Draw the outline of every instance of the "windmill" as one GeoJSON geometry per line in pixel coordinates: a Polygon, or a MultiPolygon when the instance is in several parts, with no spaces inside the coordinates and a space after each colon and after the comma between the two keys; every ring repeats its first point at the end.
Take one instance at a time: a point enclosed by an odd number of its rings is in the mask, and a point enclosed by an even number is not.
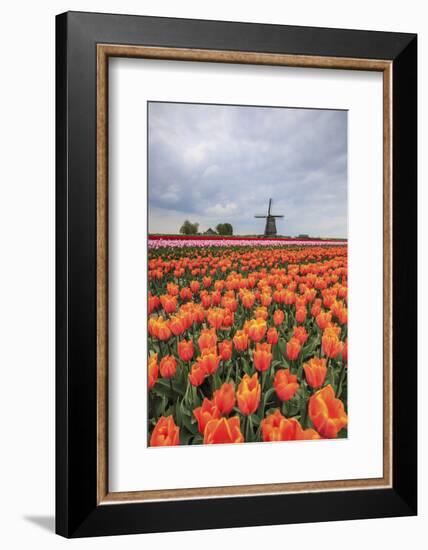
{"type": "Polygon", "coordinates": [[[275,215],[271,214],[271,208],[272,200],[270,197],[269,202],[268,211],[267,215],[255,215],[255,218],[266,218],[266,223],[265,227],[264,236],[269,237],[276,237],[277,233],[275,218],[283,218],[283,215],[275,215]]]}

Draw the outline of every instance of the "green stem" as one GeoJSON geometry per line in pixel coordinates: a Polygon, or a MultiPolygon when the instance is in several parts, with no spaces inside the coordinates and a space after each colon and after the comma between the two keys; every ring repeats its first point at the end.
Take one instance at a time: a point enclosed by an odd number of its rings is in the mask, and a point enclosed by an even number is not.
{"type": "Polygon", "coordinates": [[[345,365],[342,361],[342,367],[339,380],[336,396],[338,399],[341,395],[342,391],[342,386],[344,381],[346,369],[345,365]]]}

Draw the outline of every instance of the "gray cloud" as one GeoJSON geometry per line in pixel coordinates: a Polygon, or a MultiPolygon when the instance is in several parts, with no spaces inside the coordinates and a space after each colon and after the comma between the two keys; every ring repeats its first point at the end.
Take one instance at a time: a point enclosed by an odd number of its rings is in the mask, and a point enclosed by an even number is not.
{"type": "Polygon", "coordinates": [[[284,220],[277,220],[278,232],[285,235],[309,234],[313,236],[347,237],[347,115],[346,111],[160,103],[150,102],[149,107],[149,231],[162,233],[177,232],[184,218],[199,222],[202,231],[221,222],[232,222],[235,234],[261,234],[264,228],[264,220],[254,218],[254,214],[266,212],[269,197],[273,198],[273,211],[284,215],[284,220]]]}

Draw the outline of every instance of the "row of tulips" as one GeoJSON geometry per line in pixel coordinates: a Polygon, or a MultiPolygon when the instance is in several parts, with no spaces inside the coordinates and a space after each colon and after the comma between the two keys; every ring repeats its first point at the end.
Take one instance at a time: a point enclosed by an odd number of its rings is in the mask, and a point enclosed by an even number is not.
{"type": "Polygon", "coordinates": [[[331,240],[332,241],[325,240],[313,239],[309,240],[289,239],[282,238],[278,239],[264,239],[256,238],[252,239],[248,238],[243,239],[231,238],[218,238],[214,239],[194,238],[167,238],[158,237],[156,238],[149,238],[148,243],[149,249],[168,248],[199,247],[209,247],[213,246],[224,247],[244,246],[261,247],[306,246],[343,246],[343,241],[331,240]]]}
{"type": "Polygon", "coordinates": [[[215,250],[187,249],[178,250],[162,249],[150,251],[149,264],[148,330],[149,356],[148,364],[149,412],[148,432],[150,446],[189,444],[234,443],[260,441],[277,441],[347,437],[347,247],[305,247],[252,249],[246,246],[215,250]]]}

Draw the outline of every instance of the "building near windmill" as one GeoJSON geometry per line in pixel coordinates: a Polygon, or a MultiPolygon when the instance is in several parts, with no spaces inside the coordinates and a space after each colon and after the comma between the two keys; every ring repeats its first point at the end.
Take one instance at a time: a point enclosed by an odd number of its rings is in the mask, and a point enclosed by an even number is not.
{"type": "Polygon", "coordinates": [[[255,215],[255,218],[265,218],[266,220],[264,235],[266,237],[273,237],[277,236],[276,222],[275,219],[285,217],[282,215],[275,215],[271,214],[272,199],[270,197],[269,202],[267,215],[255,215]]]}

